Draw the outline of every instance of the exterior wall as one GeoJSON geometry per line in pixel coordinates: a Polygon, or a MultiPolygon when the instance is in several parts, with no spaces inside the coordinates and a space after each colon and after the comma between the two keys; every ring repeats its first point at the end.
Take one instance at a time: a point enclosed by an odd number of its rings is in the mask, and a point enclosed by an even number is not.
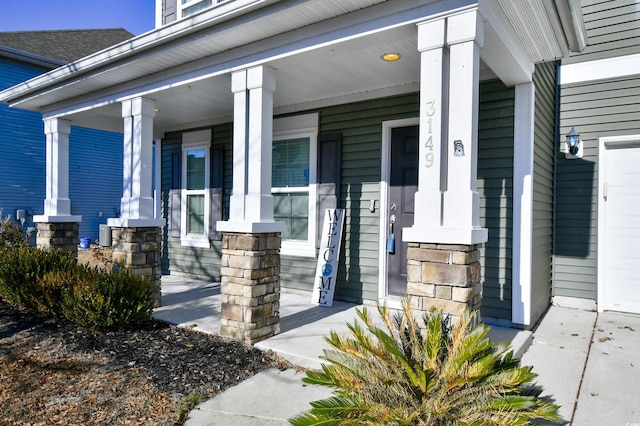
{"type": "Polygon", "coordinates": [[[636,0],[590,0],[581,2],[583,15],[589,43],[583,52],[572,54],[570,58],[563,61],[563,64],[595,60],[640,53],[640,11],[636,0]]]}
{"type": "MultiPolygon", "coordinates": [[[[553,260],[553,295],[597,300],[597,266],[598,138],[606,136],[626,135],[640,133],[640,111],[637,107],[640,102],[640,73],[622,78],[584,82],[561,86],[560,121],[559,135],[562,140],[573,126],[578,131],[583,144],[584,157],[578,160],[567,160],[560,148],[556,147],[556,179],[555,244],[553,260]]],[[[640,10],[634,0],[614,0],[606,2],[588,2],[583,5],[583,10],[589,44],[582,54],[575,54],[562,65],[640,53],[640,10]]]]}
{"type": "MultiPolygon", "coordinates": [[[[164,236],[162,269],[164,273],[178,273],[202,277],[219,278],[222,249],[222,241],[212,241],[210,249],[181,246],[180,237],[172,237],[165,229],[164,236]]],[[[161,172],[162,204],[163,217],[168,218],[170,209],[169,198],[169,189],[179,189],[181,184],[181,174],[180,170],[182,159],[181,133],[171,133],[162,141],[162,161],[161,172]],[[177,155],[177,166],[175,161],[177,155]]],[[[232,128],[230,124],[224,124],[213,127],[211,148],[222,147],[224,153],[223,164],[223,219],[228,218],[228,208],[232,185],[232,128]]]]}
{"type": "Polygon", "coordinates": [[[534,153],[533,194],[533,215],[531,301],[531,325],[536,324],[538,320],[550,305],[551,291],[553,236],[553,195],[554,173],[554,158],[556,143],[556,137],[557,69],[557,64],[551,62],[537,65],[533,79],[536,91],[535,102],[534,153]]]}
{"type": "MultiPolygon", "coordinates": [[[[338,271],[338,280],[335,297],[344,300],[378,300],[379,232],[379,208],[373,214],[369,210],[369,200],[377,200],[378,207],[380,197],[382,121],[416,117],[419,109],[419,99],[417,94],[393,97],[358,103],[334,106],[320,112],[320,132],[342,132],[342,167],[341,174],[340,207],[347,209],[344,232],[345,236],[338,271]]],[[[314,261],[309,264],[310,272],[307,279],[311,288],[315,265],[314,261]]]]}
{"type": "Polygon", "coordinates": [[[584,158],[577,160],[567,160],[562,152],[556,148],[557,175],[556,218],[556,238],[554,254],[554,296],[564,296],[591,299],[597,299],[597,254],[598,138],[605,136],[627,135],[640,133],[640,111],[637,107],[640,102],[640,77],[624,79],[592,82],[563,88],[560,109],[560,136],[562,137],[574,126],[579,133],[583,144],[584,158]]]}
{"type": "MultiPolygon", "coordinates": [[[[79,237],[89,237],[94,241],[98,239],[100,224],[107,224],[107,218],[117,217],[119,213],[122,194],[123,164],[123,134],[107,132],[72,126],[70,135],[69,170],[69,196],[71,200],[71,214],[82,215],[82,221],[79,228],[79,237]]],[[[42,206],[43,200],[38,203],[42,206]]]]}
{"type": "MultiPolygon", "coordinates": [[[[0,162],[0,206],[3,210],[2,216],[10,215],[15,220],[16,209],[24,209],[32,214],[42,214],[45,189],[45,142],[44,129],[41,114],[29,111],[14,109],[4,104],[0,104],[0,147],[2,147],[2,156],[0,162]]],[[[47,71],[45,68],[0,57],[0,90],[5,89],[47,71]]],[[[29,226],[34,226],[30,215],[25,223],[29,226]]]]}
{"type": "MultiPolygon", "coordinates": [[[[418,93],[394,97],[327,107],[319,111],[319,134],[339,132],[342,136],[340,194],[339,207],[346,209],[345,233],[338,269],[338,282],[334,298],[349,301],[378,300],[380,178],[382,121],[414,117],[418,116],[418,93]],[[370,200],[376,200],[377,210],[372,214],[369,209],[370,200]]],[[[484,226],[492,227],[490,241],[481,258],[487,291],[483,302],[483,314],[486,304],[492,307],[492,316],[511,319],[511,248],[513,145],[513,112],[514,92],[497,81],[481,84],[481,118],[479,176],[479,189],[483,198],[481,209],[484,226]]],[[[181,247],[179,238],[173,238],[165,232],[164,272],[219,277],[221,249],[218,241],[213,241],[211,249],[181,247]]],[[[290,290],[311,291],[316,267],[316,259],[281,255],[281,280],[283,288],[290,290]]],[[[169,190],[180,186],[180,173],[171,169],[172,155],[181,156],[181,135],[175,132],[162,141],[162,187],[164,216],[169,217],[169,190]]],[[[212,146],[220,145],[224,147],[224,187],[225,207],[223,218],[227,217],[232,175],[231,124],[213,126],[212,146]]]]}
{"type": "MultiPolygon", "coordinates": [[[[99,237],[99,224],[106,223],[107,217],[115,217],[122,194],[122,135],[77,127],[72,127],[70,138],[70,163],[69,194],[72,206],[72,214],[83,215],[79,230],[80,236],[87,236],[94,240],[99,237]],[[103,218],[99,217],[99,211],[103,211],[103,218]]],[[[16,209],[25,209],[28,214],[25,224],[33,227],[33,215],[43,214],[45,191],[45,179],[46,161],[44,128],[41,114],[9,107],[3,103],[0,107],[0,146],[3,147],[0,171],[0,208],[4,209],[3,216],[9,215],[15,220],[16,209]]],[[[4,89],[47,71],[44,68],[8,59],[0,58],[0,89],[4,89]]]]}
{"type": "Polygon", "coordinates": [[[489,238],[481,250],[481,256],[483,295],[481,311],[482,318],[491,322],[491,319],[511,320],[512,280],[513,195],[513,165],[514,111],[515,93],[513,88],[508,88],[498,80],[481,84],[480,91],[478,156],[478,179],[477,184],[481,199],[480,210],[481,226],[489,229],[489,238]]]}

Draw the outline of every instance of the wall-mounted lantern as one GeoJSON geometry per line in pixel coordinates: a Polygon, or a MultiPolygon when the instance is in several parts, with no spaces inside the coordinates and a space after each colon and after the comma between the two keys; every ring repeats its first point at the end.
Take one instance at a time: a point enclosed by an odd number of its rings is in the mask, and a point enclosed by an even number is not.
{"type": "Polygon", "coordinates": [[[583,152],[582,143],[580,139],[580,134],[572,127],[569,132],[566,136],[566,146],[565,157],[568,159],[575,159],[583,157],[583,152]]]}

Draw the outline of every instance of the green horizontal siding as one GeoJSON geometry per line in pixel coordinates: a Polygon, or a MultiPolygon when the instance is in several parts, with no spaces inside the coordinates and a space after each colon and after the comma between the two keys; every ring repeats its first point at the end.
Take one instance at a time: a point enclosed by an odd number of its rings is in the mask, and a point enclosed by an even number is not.
{"type": "Polygon", "coordinates": [[[497,80],[480,84],[478,162],[478,191],[480,195],[480,211],[481,225],[489,230],[489,238],[481,251],[481,257],[483,286],[482,317],[511,320],[512,278],[513,189],[514,89],[505,87],[501,82],[497,80]]]}
{"type": "Polygon", "coordinates": [[[550,304],[552,272],[553,234],[553,195],[556,121],[556,94],[557,90],[556,81],[556,63],[545,63],[536,66],[533,80],[535,87],[534,152],[532,221],[531,310],[530,324],[534,326],[550,304]]]}
{"type": "Polygon", "coordinates": [[[640,111],[637,107],[640,103],[640,78],[627,78],[561,87],[560,132],[561,138],[574,126],[580,134],[584,149],[584,157],[579,160],[569,160],[557,149],[555,233],[553,295],[592,299],[597,299],[597,265],[598,177],[598,138],[640,133],[640,111]]]}
{"type": "Polygon", "coordinates": [[[583,2],[582,11],[584,19],[588,42],[583,52],[571,54],[571,57],[564,61],[565,64],[595,60],[640,53],[640,9],[636,0],[596,0],[587,2],[583,2]]]}
{"type": "MultiPolygon", "coordinates": [[[[204,277],[219,278],[221,254],[221,241],[212,241],[209,249],[181,246],[180,238],[172,238],[165,228],[163,251],[163,273],[178,273],[204,277]]],[[[212,132],[212,147],[220,147],[224,148],[223,167],[223,219],[228,216],[228,207],[232,184],[232,127],[229,123],[213,127],[212,132]]],[[[170,133],[162,142],[162,168],[161,172],[162,204],[163,217],[169,218],[169,193],[172,183],[172,178],[178,171],[172,169],[172,156],[176,154],[182,156],[181,133],[170,133]]]]}
{"type": "Polygon", "coordinates": [[[345,235],[338,273],[338,282],[336,290],[336,298],[356,301],[378,299],[379,266],[379,210],[372,214],[369,210],[369,201],[380,199],[381,130],[383,121],[414,117],[418,115],[419,99],[417,94],[334,106],[320,110],[320,132],[339,131],[342,135],[342,153],[340,203],[346,210],[345,235]]]}

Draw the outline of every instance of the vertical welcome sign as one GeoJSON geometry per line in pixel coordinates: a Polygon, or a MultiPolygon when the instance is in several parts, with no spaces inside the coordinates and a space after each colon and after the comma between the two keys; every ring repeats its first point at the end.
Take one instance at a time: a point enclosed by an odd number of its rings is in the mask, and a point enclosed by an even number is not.
{"type": "Polygon", "coordinates": [[[312,303],[324,306],[331,307],[333,300],[336,282],[338,262],[342,238],[344,219],[344,209],[326,209],[324,219],[314,287],[312,297],[312,303]]]}

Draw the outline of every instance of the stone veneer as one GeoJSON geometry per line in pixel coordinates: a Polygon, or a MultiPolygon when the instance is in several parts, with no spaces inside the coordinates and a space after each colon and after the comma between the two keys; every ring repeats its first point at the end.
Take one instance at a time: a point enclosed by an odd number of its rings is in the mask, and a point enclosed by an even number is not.
{"type": "Polygon", "coordinates": [[[79,222],[42,222],[37,224],[37,234],[36,243],[38,248],[45,249],[60,249],[65,252],[70,252],[77,257],[77,253],[79,240],[79,222]]]}
{"type": "Polygon", "coordinates": [[[481,244],[471,245],[456,245],[421,243],[410,242],[407,253],[407,295],[411,297],[411,307],[416,310],[423,311],[428,311],[433,307],[451,315],[453,320],[460,316],[466,308],[479,312],[481,304],[481,266],[479,261],[481,244]]]}
{"type": "Polygon", "coordinates": [[[222,237],[221,280],[222,306],[221,311],[221,335],[248,344],[252,344],[280,333],[280,319],[279,315],[280,299],[280,255],[281,237],[280,233],[243,233],[223,232],[222,237]]]}
{"type": "Polygon", "coordinates": [[[156,286],[155,299],[156,307],[161,306],[161,261],[162,229],[158,227],[111,227],[113,252],[112,259],[113,263],[118,265],[123,268],[127,268],[131,270],[135,276],[142,276],[147,278],[156,286]]]}

